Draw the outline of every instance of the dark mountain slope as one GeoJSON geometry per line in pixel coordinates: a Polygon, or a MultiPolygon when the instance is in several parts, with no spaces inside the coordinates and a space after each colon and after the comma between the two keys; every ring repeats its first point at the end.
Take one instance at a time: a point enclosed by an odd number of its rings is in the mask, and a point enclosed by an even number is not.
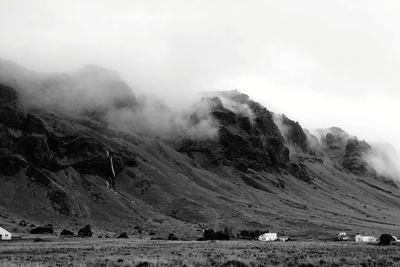
{"type": "MultiPolygon", "coordinates": [[[[2,183],[0,190],[0,220],[4,224],[23,219],[38,224],[51,223],[60,229],[64,226],[75,227],[89,223],[98,231],[132,231],[138,235],[153,232],[163,237],[167,231],[175,231],[181,236],[197,236],[201,227],[244,229],[268,229],[294,235],[321,236],[339,231],[376,232],[399,229],[400,192],[395,183],[369,172],[354,172],[345,164],[354,158],[363,163],[364,143],[353,145],[354,139],[339,140],[340,134],[326,133],[323,138],[314,137],[317,143],[310,142],[310,135],[297,124],[286,118],[284,122],[288,129],[287,134],[278,127],[271,112],[239,92],[216,93],[203,99],[210,108],[209,112],[218,126],[218,135],[214,138],[193,139],[188,137],[172,140],[136,134],[113,127],[101,115],[93,116],[90,109],[98,109],[97,105],[78,113],[68,110],[26,105],[19,94],[24,89],[2,84],[0,88],[0,179],[2,183]],[[114,176],[110,162],[110,154],[113,160],[114,176]]],[[[112,102],[102,102],[106,111],[110,106],[114,109],[122,108],[112,102]]],[[[139,107],[135,100],[125,106],[134,111],[139,107]]],[[[195,113],[191,117],[193,125],[198,123],[195,113]]],[[[126,91],[129,100],[135,98],[126,91]]],[[[19,231],[27,231],[27,228],[19,227],[19,231]]]]}
{"type": "MultiPolygon", "coordinates": [[[[272,114],[267,110],[254,102],[249,102],[254,112],[254,121],[242,114],[237,114],[231,110],[224,107],[221,101],[218,97],[202,99],[209,102],[212,116],[219,122],[219,127],[218,138],[209,142],[196,142],[196,140],[187,140],[183,142],[180,151],[185,152],[192,158],[196,157],[209,160],[205,163],[221,164],[229,166],[233,166],[239,170],[244,171],[251,169],[258,171],[272,171],[286,164],[289,159],[289,151],[284,145],[284,140],[272,119],[272,114]]],[[[206,164],[200,160],[200,164],[206,164]]]]}

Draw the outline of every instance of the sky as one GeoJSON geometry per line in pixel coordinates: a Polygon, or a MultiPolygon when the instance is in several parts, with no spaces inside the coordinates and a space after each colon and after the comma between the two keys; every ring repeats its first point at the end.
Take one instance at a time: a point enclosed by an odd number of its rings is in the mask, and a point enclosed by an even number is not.
{"type": "Polygon", "coordinates": [[[11,60],[29,68],[41,71],[59,72],[70,71],[86,64],[97,64],[118,71],[123,79],[129,83],[136,93],[152,94],[174,105],[191,102],[198,92],[213,90],[228,90],[237,89],[265,105],[272,111],[285,114],[309,129],[338,126],[352,134],[372,142],[389,142],[400,148],[400,75],[400,1],[346,0],[291,0],[268,1],[211,0],[157,0],[0,0],[0,58],[11,60]]]}

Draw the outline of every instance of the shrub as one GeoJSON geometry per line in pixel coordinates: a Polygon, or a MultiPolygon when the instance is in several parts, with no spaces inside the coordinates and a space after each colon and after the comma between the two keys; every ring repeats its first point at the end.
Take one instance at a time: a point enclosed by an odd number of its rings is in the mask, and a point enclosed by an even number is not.
{"type": "Polygon", "coordinates": [[[203,236],[204,236],[204,240],[229,240],[230,238],[229,234],[225,232],[221,231],[217,231],[216,233],[213,229],[207,229],[206,231],[205,229],[203,236]]]}
{"type": "Polygon", "coordinates": [[[129,238],[129,237],[126,232],[122,232],[124,233],[119,234],[119,236],[117,236],[117,239],[124,239],[129,238]]]}
{"type": "Polygon", "coordinates": [[[390,245],[395,241],[392,235],[388,234],[382,234],[379,239],[379,245],[381,245],[385,246],[390,245]]]}
{"type": "Polygon", "coordinates": [[[137,267],[149,267],[150,265],[150,263],[146,261],[141,261],[143,262],[139,262],[136,266],[137,267]]]}
{"type": "Polygon", "coordinates": [[[68,236],[66,237],[74,236],[74,233],[66,229],[64,229],[60,234],[60,236],[68,236]]]}
{"type": "Polygon", "coordinates": [[[52,225],[46,225],[48,226],[43,226],[31,229],[30,232],[30,234],[54,234],[54,231],[52,225]]]}
{"type": "Polygon", "coordinates": [[[215,235],[215,231],[212,229],[206,229],[205,231],[204,229],[203,237],[204,235],[204,240],[213,240],[215,235]]]}
{"type": "Polygon", "coordinates": [[[243,230],[239,232],[238,238],[243,239],[256,239],[261,235],[264,233],[268,232],[270,231],[256,230],[243,230]]]}

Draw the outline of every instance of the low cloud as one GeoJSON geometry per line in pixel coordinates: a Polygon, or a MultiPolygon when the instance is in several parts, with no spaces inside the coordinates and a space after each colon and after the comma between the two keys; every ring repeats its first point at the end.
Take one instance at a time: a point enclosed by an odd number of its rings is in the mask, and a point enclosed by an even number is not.
{"type": "Polygon", "coordinates": [[[400,158],[398,153],[396,149],[392,145],[388,144],[384,144],[380,143],[381,144],[371,144],[371,150],[365,154],[364,159],[368,164],[378,175],[396,180],[400,180],[400,167],[398,163],[400,162],[400,158]]]}
{"type": "Polygon", "coordinates": [[[94,65],[88,65],[76,71],[64,74],[60,73],[35,73],[9,62],[0,62],[0,68],[8,71],[1,72],[0,80],[17,88],[21,103],[29,108],[43,108],[68,114],[72,116],[80,116],[84,115],[105,122],[114,127],[139,134],[143,134],[168,139],[173,137],[178,138],[204,139],[217,137],[218,125],[210,114],[210,107],[208,101],[202,101],[189,103],[193,99],[187,99],[186,104],[170,107],[163,101],[155,96],[147,95],[136,97],[129,86],[124,82],[116,72],[94,65]]]}
{"type": "Polygon", "coordinates": [[[218,132],[218,124],[210,114],[210,107],[207,102],[203,101],[193,104],[184,110],[172,109],[160,100],[149,96],[142,97],[138,104],[137,108],[133,110],[128,108],[119,109],[115,109],[107,113],[107,120],[112,126],[137,133],[155,136],[167,139],[174,138],[187,138],[199,140],[213,138],[217,136],[218,132]]]}

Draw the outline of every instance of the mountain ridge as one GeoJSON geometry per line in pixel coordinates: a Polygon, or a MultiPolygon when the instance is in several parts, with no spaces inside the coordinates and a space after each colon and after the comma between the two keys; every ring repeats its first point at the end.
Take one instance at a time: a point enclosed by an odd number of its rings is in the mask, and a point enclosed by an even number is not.
{"type": "MultiPolygon", "coordinates": [[[[64,84],[65,80],[54,79],[50,84],[39,81],[18,83],[18,72],[13,78],[17,83],[11,82],[2,75],[0,91],[1,178],[4,186],[0,195],[0,208],[9,219],[0,219],[5,223],[21,219],[43,224],[51,223],[57,227],[74,227],[89,222],[99,231],[115,231],[126,229],[139,236],[154,234],[162,236],[167,231],[175,231],[187,238],[199,237],[202,228],[269,229],[294,235],[318,237],[339,231],[378,231],[398,229],[399,192],[396,181],[378,174],[364,156],[373,148],[367,143],[354,138],[338,128],[317,131],[315,135],[303,129],[300,124],[282,115],[276,115],[238,90],[207,93],[194,108],[169,123],[179,123],[167,137],[154,136],[133,127],[121,127],[114,119],[122,114],[128,118],[143,109],[143,105],[117,75],[105,81],[84,81],[79,79],[60,87],[58,83],[64,84]],[[73,88],[88,88],[96,93],[109,89],[113,93],[99,96],[97,104],[81,109],[79,105],[73,109],[50,102],[64,97],[52,98],[47,102],[33,100],[33,105],[27,105],[23,91],[43,93],[43,84],[47,87],[46,93],[73,88]],[[112,155],[116,175],[114,179],[110,167],[110,158],[107,154],[112,155]],[[115,186],[115,190],[106,185],[111,179],[115,186]],[[196,133],[208,132],[204,135],[195,135],[186,129],[191,129],[196,133]],[[23,88],[30,84],[41,85],[36,88],[23,88]],[[114,101],[114,95],[117,100],[122,96],[123,104],[114,101]]],[[[89,94],[84,97],[83,106],[93,95],[89,94]]],[[[26,228],[15,226],[18,232],[27,232],[26,228]]],[[[98,68],[90,67],[90,73],[98,68]]]]}

